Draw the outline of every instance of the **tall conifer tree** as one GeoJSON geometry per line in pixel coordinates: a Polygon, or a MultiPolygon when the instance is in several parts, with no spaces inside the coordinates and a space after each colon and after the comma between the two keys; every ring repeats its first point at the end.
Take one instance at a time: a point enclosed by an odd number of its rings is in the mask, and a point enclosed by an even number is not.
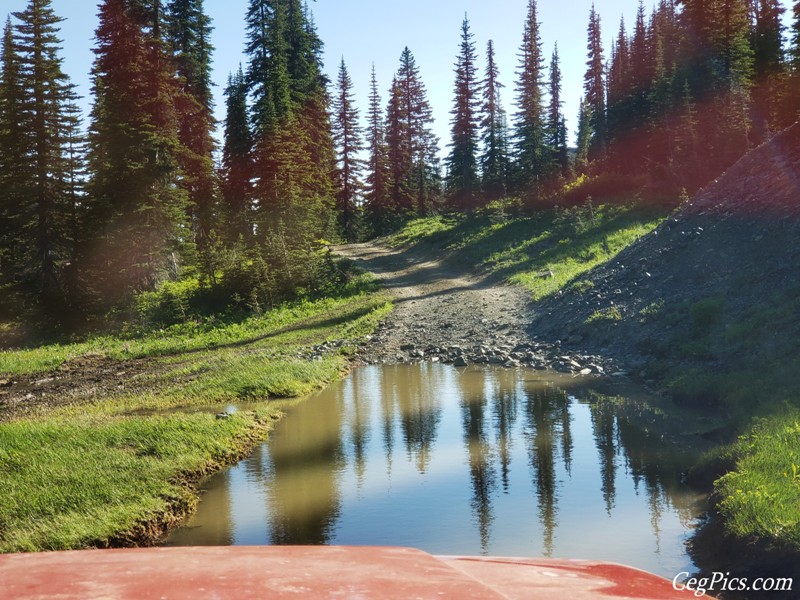
{"type": "Polygon", "coordinates": [[[174,102],[177,89],[170,62],[165,55],[160,33],[160,19],[156,17],[145,24],[125,0],[104,0],[100,7],[93,73],[94,100],[89,142],[90,193],[92,200],[90,219],[94,234],[93,245],[87,248],[98,290],[107,301],[120,301],[132,290],[153,288],[159,281],[179,275],[180,257],[190,243],[185,234],[187,196],[179,185],[178,157],[181,151],[174,102]]]}
{"type": "Polygon", "coordinates": [[[785,82],[785,64],[784,59],[782,15],[785,11],[778,0],[758,0],[756,4],[756,20],[753,43],[754,51],[754,70],[756,74],[753,98],[755,111],[754,126],[758,139],[762,139],[769,131],[780,127],[780,111],[785,82]]]}
{"type": "Polygon", "coordinates": [[[461,37],[460,50],[455,67],[454,105],[451,111],[451,152],[447,159],[447,173],[446,186],[450,204],[455,208],[462,210],[469,210],[475,207],[479,188],[477,152],[478,148],[478,111],[476,54],[473,34],[470,31],[468,18],[466,14],[461,27],[461,37]]]}
{"type": "Polygon", "coordinates": [[[368,153],[367,166],[365,201],[365,209],[374,233],[383,233],[389,213],[388,198],[388,188],[387,153],[383,112],[374,64],[371,73],[367,135],[366,140],[368,153]]]}
{"type": "Polygon", "coordinates": [[[336,93],[332,104],[333,112],[333,133],[337,156],[337,176],[336,205],[340,228],[346,240],[355,241],[357,232],[356,227],[358,204],[358,197],[363,186],[360,177],[362,162],[358,155],[363,148],[362,132],[359,123],[359,112],[355,105],[353,90],[353,84],[343,58],[338,75],[336,93]]]}
{"type": "Polygon", "coordinates": [[[391,196],[394,207],[401,212],[414,212],[424,214],[437,202],[440,189],[438,154],[438,139],[432,131],[433,118],[425,87],[420,77],[418,67],[411,51],[406,47],[401,54],[400,65],[391,88],[386,117],[387,154],[391,179],[391,196]]]}
{"type": "Polygon", "coordinates": [[[12,26],[10,16],[5,25],[3,34],[0,78],[0,281],[9,281],[15,279],[22,262],[16,240],[19,229],[19,216],[20,204],[27,195],[25,188],[28,180],[28,166],[25,160],[27,148],[29,144],[27,132],[24,123],[23,94],[20,79],[20,59],[14,43],[12,26]]]}
{"type": "Polygon", "coordinates": [[[585,99],[591,110],[591,122],[592,132],[589,153],[589,160],[600,158],[604,155],[607,143],[607,132],[605,88],[605,65],[602,42],[600,17],[593,3],[590,15],[588,30],[588,51],[587,70],[584,76],[585,99]]]}
{"type": "Polygon", "coordinates": [[[298,0],[250,0],[246,19],[248,42],[246,48],[249,59],[246,76],[252,101],[251,105],[253,138],[253,204],[256,217],[255,230],[264,252],[263,257],[275,276],[277,293],[283,296],[293,294],[298,287],[313,289],[316,275],[315,242],[333,233],[335,155],[331,130],[330,101],[321,62],[322,46],[309,12],[298,0]]]}
{"type": "Polygon", "coordinates": [[[576,145],[575,168],[576,173],[581,174],[586,173],[588,167],[590,148],[592,136],[592,113],[591,106],[585,98],[581,98],[579,109],[576,145]]]}
{"type": "Polygon", "coordinates": [[[483,151],[480,159],[481,167],[483,192],[486,200],[493,200],[504,196],[507,191],[509,170],[509,164],[506,117],[501,98],[501,90],[503,86],[499,79],[499,70],[496,62],[493,41],[489,40],[487,44],[486,72],[482,85],[482,93],[481,122],[483,151]]]}
{"type": "Polygon", "coordinates": [[[21,274],[34,285],[40,299],[54,307],[63,303],[64,293],[60,279],[64,265],[72,255],[68,227],[71,208],[66,186],[68,178],[68,128],[67,104],[75,100],[75,94],[61,68],[62,59],[58,57],[61,42],[58,36],[58,26],[63,20],[54,13],[50,0],[29,0],[27,9],[13,14],[18,22],[15,27],[14,45],[18,55],[18,98],[22,130],[26,132],[21,140],[22,160],[18,165],[23,170],[9,175],[18,179],[26,195],[16,198],[12,213],[17,229],[16,244],[23,262],[21,274]]]}
{"type": "Polygon", "coordinates": [[[517,84],[517,112],[515,118],[515,140],[516,150],[515,175],[517,187],[522,190],[536,195],[544,177],[547,163],[545,139],[545,115],[543,87],[543,59],[536,0],[529,0],[522,46],[520,53],[520,65],[517,84]]]}
{"type": "Polygon", "coordinates": [[[229,76],[225,91],[226,105],[226,112],[222,158],[222,190],[227,218],[228,241],[234,242],[240,239],[246,243],[250,241],[253,232],[252,221],[252,138],[248,121],[247,86],[241,65],[238,72],[229,76]]]}
{"type": "Polygon", "coordinates": [[[551,60],[549,72],[549,103],[546,122],[547,144],[550,155],[550,165],[547,170],[549,172],[565,178],[569,176],[569,163],[565,120],[562,109],[563,104],[562,97],[562,77],[558,49],[556,44],[551,60]]]}
{"type": "Polygon", "coordinates": [[[790,45],[788,51],[788,62],[789,72],[784,102],[782,103],[781,118],[781,125],[787,126],[795,122],[800,116],[800,0],[794,2],[793,11],[793,17],[790,28],[790,45]]]}
{"type": "Polygon", "coordinates": [[[621,18],[617,39],[613,47],[612,55],[608,69],[607,84],[607,116],[609,143],[613,144],[624,137],[630,117],[631,50],[629,46],[627,34],[625,27],[624,18],[621,18]]]}
{"type": "Polygon", "coordinates": [[[200,256],[201,273],[213,280],[215,269],[211,257],[211,237],[217,221],[216,194],[217,184],[214,169],[213,154],[215,147],[213,136],[215,125],[211,87],[211,56],[213,49],[210,40],[212,30],[211,21],[204,9],[203,0],[171,0],[167,6],[166,17],[169,45],[179,80],[179,93],[176,97],[180,141],[183,147],[180,157],[182,176],[180,182],[188,195],[191,221],[194,237],[200,256]]]}
{"type": "Polygon", "coordinates": [[[800,71],[800,0],[799,0],[794,3],[793,10],[793,18],[791,26],[791,43],[789,53],[792,69],[796,72],[800,71]]]}

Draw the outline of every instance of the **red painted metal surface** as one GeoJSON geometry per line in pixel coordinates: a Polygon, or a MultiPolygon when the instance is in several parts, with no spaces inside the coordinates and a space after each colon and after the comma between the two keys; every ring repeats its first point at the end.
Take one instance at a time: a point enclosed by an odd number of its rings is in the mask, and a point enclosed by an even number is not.
{"type": "Polygon", "coordinates": [[[650,574],[618,565],[588,561],[462,557],[435,557],[417,550],[401,548],[357,547],[271,547],[167,548],[100,550],[0,556],[0,599],[61,600],[158,599],[238,599],[254,598],[404,599],[538,599],[643,599],[662,600],[695,598],[691,593],[674,591],[671,582],[650,574]]]}

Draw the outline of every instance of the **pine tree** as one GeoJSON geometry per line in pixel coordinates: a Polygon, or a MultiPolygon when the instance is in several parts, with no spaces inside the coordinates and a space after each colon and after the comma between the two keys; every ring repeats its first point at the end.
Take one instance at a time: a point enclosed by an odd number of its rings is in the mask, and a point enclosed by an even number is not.
{"type": "Polygon", "coordinates": [[[447,159],[447,175],[446,184],[450,205],[458,210],[471,210],[476,206],[479,187],[477,151],[478,141],[478,105],[476,73],[477,73],[474,37],[470,31],[468,18],[466,14],[461,28],[460,50],[455,67],[454,105],[451,111],[451,152],[447,159]]]}
{"type": "Polygon", "coordinates": [[[783,29],[781,18],[785,10],[778,0],[758,0],[756,4],[756,21],[753,40],[754,56],[755,87],[753,91],[754,119],[757,140],[761,140],[772,131],[780,127],[780,114],[786,80],[783,43],[783,29]]]}
{"type": "Polygon", "coordinates": [[[789,53],[791,66],[794,72],[797,73],[800,69],[800,1],[795,1],[793,9],[793,20],[791,26],[791,44],[789,53]]]}
{"type": "Polygon", "coordinates": [[[318,264],[317,241],[334,234],[335,154],[331,128],[330,101],[321,64],[322,43],[316,32],[310,11],[297,0],[250,0],[246,19],[248,40],[246,51],[249,57],[246,79],[251,98],[251,118],[253,139],[252,166],[254,228],[260,247],[259,260],[270,269],[272,282],[269,300],[292,295],[300,288],[313,290],[317,284],[318,264]]]}
{"type": "Polygon", "coordinates": [[[249,58],[249,62],[246,77],[249,92],[252,97],[252,123],[257,136],[268,136],[274,132],[291,111],[290,80],[288,70],[288,52],[286,35],[287,23],[286,9],[284,3],[279,0],[250,0],[246,17],[246,27],[247,41],[245,51],[249,58]]]}
{"type": "Polygon", "coordinates": [[[73,308],[83,302],[84,296],[80,259],[80,248],[85,242],[85,235],[87,166],[86,162],[87,152],[87,139],[84,133],[82,111],[77,102],[78,98],[74,91],[69,90],[64,107],[62,137],[64,141],[63,157],[63,177],[61,184],[67,209],[65,228],[65,237],[67,244],[64,254],[65,260],[63,271],[64,289],[67,301],[73,308]]]}
{"type": "Polygon", "coordinates": [[[404,95],[396,74],[390,88],[386,112],[386,135],[387,163],[390,183],[389,190],[391,209],[392,213],[410,213],[413,209],[413,200],[408,190],[408,181],[412,164],[411,141],[411,133],[407,125],[406,108],[404,101],[404,95]]]}
{"type": "Polygon", "coordinates": [[[490,40],[487,45],[486,73],[482,85],[482,102],[480,127],[483,133],[482,138],[483,152],[480,158],[482,178],[482,186],[485,199],[490,201],[504,196],[507,192],[509,165],[506,117],[500,94],[503,85],[499,80],[499,71],[495,58],[494,43],[490,40]]]}
{"type": "Polygon", "coordinates": [[[400,66],[393,81],[387,108],[386,140],[388,149],[387,153],[391,183],[391,199],[396,210],[408,213],[426,214],[437,200],[440,190],[438,155],[438,140],[432,130],[433,116],[424,85],[420,78],[416,62],[410,50],[406,46],[401,55],[400,66]]]}
{"type": "Polygon", "coordinates": [[[387,163],[387,153],[383,113],[374,64],[371,75],[368,120],[367,139],[367,148],[368,152],[365,200],[365,209],[374,233],[384,233],[390,211],[387,184],[388,180],[387,163]]]}
{"type": "Polygon", "coordinates": [[[362,133],[359,123],[359,111],[355,106],[353,94],[353,84],[343,58],[338,75],[336,95],[333,102],[333,133],[337,156],[336,180],[337,178],[336,205],[340,227],[345,239],[351,242],[357,238],[356,224],[358,207],[358,197],[363,186],[360,177],[363,162],[357,157],[363,148],[362,133]]]}
{"type": "Polygon", "coordinates": [[[675,189],[691,190],[703,183],[700,178],[700,171],[698,167],[700,154],[700,141],[698,137],[698,120],[696,108],[692,96],[688,80],[685,80],[682,90],[680,115],[675,129],[677,133],[675,137],[673,180],[675,189]]]}
{"type": "Polygon", "coordinates": [[[608,70],[607,85],[607,106],[609,142],[612,145],[625,136],[630,117],[630,100],[631,58],[624,18],[621,18],[619,31],[613,50],[608,70]]]}
{"type": "Polygon", "coordinates": [[[747,0],[721,0],[718,18],[720,22],[714,33],[715,53],[722,68],[717,83],[716,135],[713,137],[714,149],[719,159],[715,169],[721,171],[734,162],[749,146],[751,123],[750,112],[753,71],[753,53],[750,41],[750,24],[747,0]]]}
{"type": "Polygon", "coordinates": [[[708,178],[725,169],[750,146],[751,122],[750,114],[753,67],[752,31],[749,0],[719,0],[715,2],[704,0],[682,0],[683,8],[680,19],[684,30],[684,47],[681,54],[682,67],[687,74],[691,91],[695,101],[706,106],[703,119],[698,122],[698,136],[705,147],[703,151],[710,159],[705,163],[708,178]]]}
{"type": "Polygon", "coordinates": [[[190,207],[189,215],[195,242],[200,255],[201,273],[210,279],[214,278],[215,269],[211,257],[211,239],[217,218],[216,197],[217,183],[214,168],[213,154],[215,147],[213,132],[216,126],[213,114],[213,102],[211,88],[211,54],[213,50],[210,40],[212,30],[210,18],[204,13],[203,0],[171,0],[168,5],[165,18],[170,48],[180,85],[176,101],[179,125],[179,138],[183,148],[179,157],[182,174],[180,184],[187,193],[190,207]]]}
{"type": "Polygon", "coordinates": [[[15,47],[10,16],[5,24],[2,45],[2,66],[0,84],[0,282],[10,281],[16,278],[21,267],[20,250],[16,242],[20,227],[18,216],[21,204],[28,195],[25,188],[30,178],[25,158],[29,143],[24,121],[23,95],[20,80],[20,58],[15,47]]]}
{"type": "Polygon", "coordinates": [[[518,189],[529,192],[535,196],[546,174],[547,159],[545,141],[545,114],[543,95],[543,60],[536,0],[529,0],[526,22],[520,56],[520,66],[517,85],[517,102],[518,110],[515,117],[515,138],[516,152],[515,175],[518,189]]]}
{"type": "Polygon", "coordinates": [[[333,202],[334,186],[332,176],[335,169],[328,96],[320,58],[322,45],[314,29],[309,13],[295,0],[250,0],[247,16],[248,56],[247,82],[252,99],[254,201],[258,216],[257,228],[261,238],[282,228],[297,228],[289,245],[307,247],[311,240],[327,236],[333,202]]]}
{"type": "Polygon", "coordinates": [[[713,73],[712,69],[714,57],[712,32],[716,15],[713,9],[717,3],[706,0],[677,0],[683,7],[680,13],[680,23],[684,33],[680,61],[687,74],[689,85],[698,100],[704,101],[713,91],[713,73]]]}
{"type": "Polygon", "coordinates": [[[793,8],[793,19],[790,28],[790,44],[787,55],[789,72],[786,84],[785,100],[782,104],[781,121],[781,126],[789,126],[800,118],[800,1],[796,1],[793,8]]]}
{"type": "Polygon", "coordinates": [[[654,75],[655,48],[654,31],[648,32],[645,22],[645,12],[643,0],[639,0],[636,21],[630,49],[630,75],[632,98],[632,104],[629,116],[637,122],[634,126],[643,124],[648,116],[649,112],[648,99],[648,94],[654,75]]]}
{"type": "Polygon", "coordinates": [[[585,98],[581,98],[578,119],[578,125],[576,145],[575,170],[578,174],[585,174],[588,167],[590,147],[592,136],[592,113],[591,106],[585,98]]]}
{"type": "Polygon", "coordinates": [[[16,20],[14,43],[18,58],[18,97],[22,129],[26,134],[19,148],[22,152],[21,172],[10,172],[10,176],[18,179],[25,196],[17,197],[12,213],[17,229],[16,244],[23,262],[21,275],[34,286],[39,299],[52,308],[63,306],[64,294],[60,279],[65,264],[71,255],[68,227],[68,219],[71,209],[65,185],[68,178],[66,157],[69,143],[66,137],[70,124],[67,114],[67,104],[75,101],[75,94],[61,68],[62,59],[58,57],[61,42],[58,36],[58,26],[63,20],[54,13],[50,0],[30,0],[25,11],[13,13],[16,20]]]}
{"type": "Polygon", "coordinates": [[[653,61],[651,81],[645,104],[649,112],[647,121],[646,144],[639,151],[646,161],[645,168],[649,171],[653,181],[666,182],[670,181],[675,157],[673,153],[674,125],[671,118],[673,94],[673,75],[665,63],[665,54],[664,39],[660,34],[658,22],[654,20],[651,35],[653,61]]]}
{"type": "Polygon", "coordinates": [[[227,220],[228,242],[235,242],[240,239],[246,243],[250,241],[253,232],[252,219],[252,154],[253,143],[248,121],[247,86],[241,65],[238,72],[229,76],[225,91],[226,103],[226,112],[222,158],[222,190],[227,220]]]}
{"type": "Polygon", "coordinates": [[[591,110],[591,127],[592,131],[588,159],[593,160],[602,157],[605,153],[607,142],[607,133],[605,87],[605,67],[602,43],[600,17],[592,4],[588,29],[588,41],[587,48],[588,52],[587,69],[584,78],[585,99],[591,110]]]}
{"type": "Polygon", "coordinates": [[[178,157],[181,149],[174,103],[177,86],[160,37],[160,20],[155,18],[145,27],[125,0],[105,0],[100,7],[93,73],[94,100],[89,142],[89,158],[91,210],[88,216],[94,238],[89,257],[97,290],[106,301],[119,302],[131,291],[152,288],[162,280],[179,275],[180,257],[188,252],[189,241],[185,237],[187,197],[179,185],[178,157]]]}
{"type": "Polygon", "coordinates": [[[549,100],[548,115],[546,124],[547,140],[551,166],[546,169],[564,178],[569,177],[569,163],[566,133],[565,120],[562,110],[563,102],[561,98],[562,86],[562,78],[557,44],[551,58],[549,84],[549,100]]]}

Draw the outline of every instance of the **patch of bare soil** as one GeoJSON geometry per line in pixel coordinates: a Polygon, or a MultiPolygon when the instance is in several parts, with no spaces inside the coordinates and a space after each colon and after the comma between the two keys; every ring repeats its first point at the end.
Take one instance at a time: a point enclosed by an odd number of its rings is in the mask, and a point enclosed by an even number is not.
{"type": "Polygon", "coordinates": [[[393,249],[377,243],[342,245],[333,250],[341,256],[352,260],[359,266],[377,275],[395,297],[395,310],[359,351],[356,360],[370,364],[414,362],[425,360],[465,366],[472,364],[494,364],[509,367],[551,368],[566,373],[603,374],[614,368],[608,360],[599,356],[564,352],[558,340],[543,341],[528,333],[533,313],[533,305],[527,292],[521,288],[506,285],[489,275],[472,273],[459,262],[457,256],[434,256],[431,249],[423,245],[410,248],[393,249]]]}
{"type": "Polygon", "coordinates": [[[150,378],[163,370],[163,365],[151,359],[134,359],[122,361],[112,359],[100,354],[87,354],[67,361],[53,371],[31,375],[8,375],[0,377],[0,422],[31,415],[44,410],[69,405],[90,403],[119,395],[140,392],[147,389],[150,378]]]}

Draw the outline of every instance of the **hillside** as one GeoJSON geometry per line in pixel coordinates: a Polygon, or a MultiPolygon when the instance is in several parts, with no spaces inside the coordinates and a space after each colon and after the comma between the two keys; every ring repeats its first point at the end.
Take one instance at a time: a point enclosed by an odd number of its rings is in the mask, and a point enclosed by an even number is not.
{"type": "Polygon", "coordinates": [[[529,331],[543,339],[559,337],[568,345],[617,357],[639,374],[669,384],[680,402],[725,406],[731,416],[750,414],[751,391],[761,388],[761,379],[781,378],[781,396],[796,388],[797,377],[785,378],[786,373],[799,372],[800,296],[800,122],[746,155],[663,223],[609,261],[540,303],[529,331]]]}

